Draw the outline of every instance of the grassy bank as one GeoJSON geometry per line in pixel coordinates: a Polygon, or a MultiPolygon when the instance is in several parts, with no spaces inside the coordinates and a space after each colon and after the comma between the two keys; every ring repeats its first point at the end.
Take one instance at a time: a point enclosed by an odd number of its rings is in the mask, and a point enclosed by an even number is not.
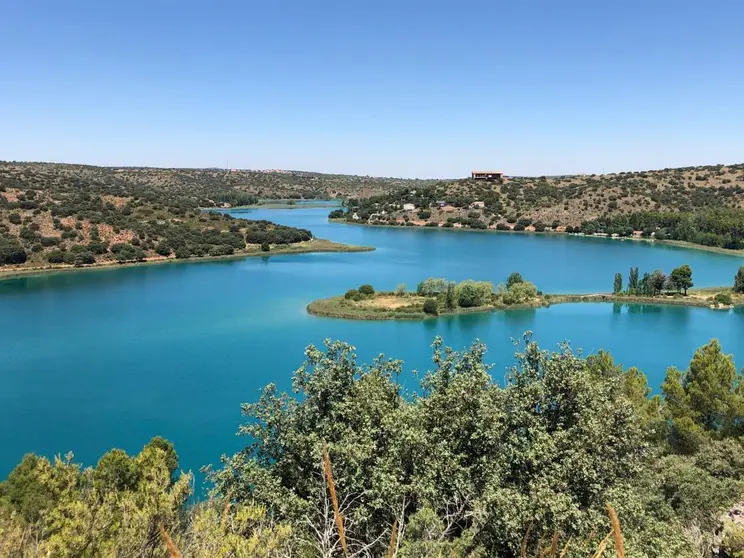
{"type": "Polygon", "coordinates": [[[651,238],[637,237],[615,237],[596,235],[589,235],[570,233],[559,231],[545,231],[541,232],[524,230],[524,231],[489,229],[477,229],[466,227],[426,227],[417,225],[409,226],[378,224],[371,224],[362,222],[348,221],[344,218],[328,219],[328,222],[376,228],[417,229],[440,231],[474,232],[504,234],[545,236],[564,235],[592,239],[603,239],[617,241],[629,241],[664,246],[670,246],[716,253],[737,257],[744,257],[744,250],[735,250],[718,247],[702,245],[684,241],[672,240],[656,240],[651,238]]]}
{"type": "Polygon", "coordinates": [[[730,288],[719,287],[692,290],[688,296],[663,295],[654,297],[603,293],[571,294],[546,294],[522,303],[509,305],[499,302],[487,305],[468,308],[459,307],[452,310],[440,310],[438,315],[428,314],[423,311],[423,305],[426,298],[412,294],[398,295],[392,292],[380,292],[375,294],[373,298],[360,302],[347,299],[343,296],[337,296],[314,301],[307,306],[307,312],[318,316],[357,320],[423,320],[452,315],[541,308],[557,304],[580,303],[598,303],[666,305],[724,309],[744,305],[744,295],[733,294],[730,288]],[[733,306],[714,305],[711,300],[715,294],[724,293],[732,294],[733,306]],[[400,306],[387,304],[390,299],[400,300],[400,306]]]}
{"type": "Polygon", "coordinates": [[[92,271],[117,268],[179,263],[202,263],[220,261],[237,260],[252,257],[268,257],[282,255],[313,253],[342,252],[361,252],[374,251],[375,247],[350,245],[323,239],[314,239],[309,241],[288,245],[273,245],[270,251],[264,252],[257,246],[253,249],[248,249],[231,255],[195,257],[184,259],[178,259],[174,257],[149,258],[143,261],[122,263],[114,262],[109,262],[76,267],[71,265],[57,264],[36,267],[8,266],[0,269],[0,280],[29,276],[56,274],[62,272],[71,272],[92,271]]]}

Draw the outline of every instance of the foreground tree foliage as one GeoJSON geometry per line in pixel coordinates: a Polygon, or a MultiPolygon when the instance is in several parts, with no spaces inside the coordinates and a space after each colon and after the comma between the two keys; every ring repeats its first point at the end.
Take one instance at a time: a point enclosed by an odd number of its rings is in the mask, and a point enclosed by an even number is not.
{"type": "Polygon", "coordinates": [[[463,353],[446,348],[438,337],[433,344],[433,369],[421,376],[420,390],[409,394],[398,380],[403,363],[380,356],[367,365],[359,365],[353,346],[328,340],[324,348],[307,347],[305,363],[294,374],[292,395],[268,386],[258,401],[242,406],[247,421],[239,430],[250,439],[247,447],[208,472],[214,488],[209,500],[186,506],[192,480],[189,474],[177,473],[178,460],[169,442],[156,438],[134,458],[117,449],[104,455],[95,468],[83,468],[69,458],[49,460],[29,454],[0,486],[0,556],[168,556],[168,544],[185,556],[343,556],[345,547],[349,556],[494,556],[508,558],[558,555],[593,556],[609,531],[608,504],[619,514],[623,535],[596,556],[615,556],[620,544],[628,557],[670,557],[731,556],[744,537],[735,527],[721,527],[720,515],[743,496],[744,458],[740,428],[744,406],[734,363],[715,340],[698,351],[685,372],[670,369],[660,396],[651,396],[644,374],[634,368],[624,370],[603,350],[585,359],[564,343],[555,352],[544,351],[527,334],[502,383],[494,380],[485,361],[486,347],[478,341],[463,353]]]}

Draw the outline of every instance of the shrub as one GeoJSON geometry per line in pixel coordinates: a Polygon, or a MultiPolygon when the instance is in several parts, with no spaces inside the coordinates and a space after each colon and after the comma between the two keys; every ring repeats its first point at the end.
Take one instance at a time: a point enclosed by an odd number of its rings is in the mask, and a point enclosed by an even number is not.
{"type": "Polygon", "coordinates": [[[145,254],[142,248],[128,244],[113,245],[110,251],[114,252],[114,246],[117,246],[116,258],[119,262],[132,261],[141,261],[145,259],[145,254]]]}
{"type": "Polygon", "coordinates": [[[728,293],[717,293],[713,299],[715,303],[728,306],[732,305],[732,296],[728,293]]]}
{"type": "Polygon", "coordinates": [[[537,296],[538,292],[534,284],[524,281],[515,284],[511,287],[503,298],[504,303],[510,305],[524,303],[537,296]]]}
{"type": "Polygon", "coordinates": [[[16,213],[12,213],[8,216],[8,220],[13,224],[19,225],[22,221],[20,214],[16,213]]]}
{"type": "Polygon", "coordinates": [[[489,282],[478,282],[471,280],[465,280],[456,286],[456,297],[459,306],[466,308],[486,305],[490,302],[490,298],[493,291],[493,285],[489,282]]]}
{"type": "Polygon", "coordinates": [[[25,263],[27,259],[27,254],[23,248],[16,239],[8,237],[0,236],[0,265],[21,264],[25,263]]]}
{"type": "Polygon", "coordinates": [[[270,244],[267,242],[263,242],[261,245],[261,251],[266,252],[270,251],[270,244]]]}
{"type": "Polygon", "coordinates": [[[345,293],[344,298],[348,300],[352,300],[359,295],[359,291],[356,289],[350,289],[345,293]]]}
{"type": "Polygon", "coordinates": [[[438,308],[436,300],[431,298],[425,300],[423,307],[423,311],[427,314],[434,315],[438,315],[438,308]]]}
{"type": "Polygon", "coordinates": [[[401,296],[405,295],[406,291],[406,285],[402,283],[397,285],[396,290],[396,294],[397,296],[401,296]]]}
{"type": "Polygon", "coordinates": [[[211,247],[210,247],[208,252],[209,256],[221,256],[232,255],[234,252],[234,248],[230,245],[216,245],[211,247]]]}
{"type": "Polygon", "coordinates": [[[375,294],[375,290],[372,285],[368,284],[364,284],[360,286],[358,290],[360,294],[370,296],[375,294]]]}
{"type": "Polygon", "coordinates": [[[164,243],[161,243],[156,246],[155,251],[159,255],[167,257],[168,255],[169,257],[172,252],[171,248],[168,244],[164,243]]]}
{"type": "Polygon", "coordinates": [[[175,250],[175,257],[178,259],[187,259],[191,257],[191,252],[189,248],[185,246],[181,247],[180,247],[175,250]]]}
{"type": "Polygon", "coordinates": [[[48,254],[47,259],[49,263],[57,264],[64,263],[65,252],[58,250],[54,250],[48,254]]]}
{"type": "Polygon", "coordinates": [[[89,242],[88,247],[90,251],[94,254],[105,254],[108,249],[108,243],[104,241],[93,241],[89,242]]]}
{"type": "Polygon", "coordinates": [[[95,263],[95,258],[92,252],[91,252],[84,246],[79,245],[74,247],[69,251],[63,253],[63,262],[70,265],[79,266],[86,265],[95,263]]]}

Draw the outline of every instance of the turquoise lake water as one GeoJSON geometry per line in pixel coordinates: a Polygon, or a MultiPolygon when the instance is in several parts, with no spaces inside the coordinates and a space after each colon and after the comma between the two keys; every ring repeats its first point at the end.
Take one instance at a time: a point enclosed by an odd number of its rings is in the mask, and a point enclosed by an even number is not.
{"type": "Polygon", "coordinates": [[[175,442],[183,468],[195,470],[243,447],[236,435],[241,402],[254,400],[263,386],[271,382],[288,390],[292,373],[302,361],[304,346],[328,338],[345,340],[357,346],[362,361],[381,353],[404,360],[406,386],[417,386],[410,370],[427,368],[433,337],[441,334],[447,344],[460,348],[479,338],[488,344],[493,377],[500,379],[515,350],[510,340],[530,329],[545,348],[567,339],[586,354],[605,348],[622,364],[639,366],[657,389],[668,365],[686,366],[695,349],[716,336],[727,352],[744,354],[744,312],[719,312],[697,308],[595,304],[558,305],[553,308],[445,318],[424,322],[356,322],[308,316],[304,307],[312,300],[337,294],[365,282],[387,290],[402,282],[412,288],[426,276],[503,281],[510,272],[519,271],[546,292],[591,292],[611,290],[614,273],[638,265],[642,271],[691,264],[697,287],[730,284],[742,260],[734,256],[615,240],[392,228],[373,228],[327,223],[328,209],[236,210],[234,215],[310,228],[317,237],[378,247],[374,253],[314,254],[88,271],[0,281],[0,477],[4,477],[27,451],[51,455],[72,450],[78,459],[90,464],[114,445],[133,453],[157,433],[175,442]]]}

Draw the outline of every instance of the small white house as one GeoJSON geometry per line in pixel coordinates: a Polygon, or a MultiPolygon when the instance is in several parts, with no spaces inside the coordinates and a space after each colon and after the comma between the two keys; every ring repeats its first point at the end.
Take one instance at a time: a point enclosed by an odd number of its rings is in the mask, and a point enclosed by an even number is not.
{"type": "Polygon", "coordinates": [[[403,210],[406,211],[412,211],[416,209],[415,204],[411,203],[404,203],[403,206],[403,210]]]}
{"type": "Polygon", "coordinates": [[[475,201],[470,204],[470,208],[473,209],[478,208],[480,209],[485,208],[485,202],[481,201],[475,201]]]}

